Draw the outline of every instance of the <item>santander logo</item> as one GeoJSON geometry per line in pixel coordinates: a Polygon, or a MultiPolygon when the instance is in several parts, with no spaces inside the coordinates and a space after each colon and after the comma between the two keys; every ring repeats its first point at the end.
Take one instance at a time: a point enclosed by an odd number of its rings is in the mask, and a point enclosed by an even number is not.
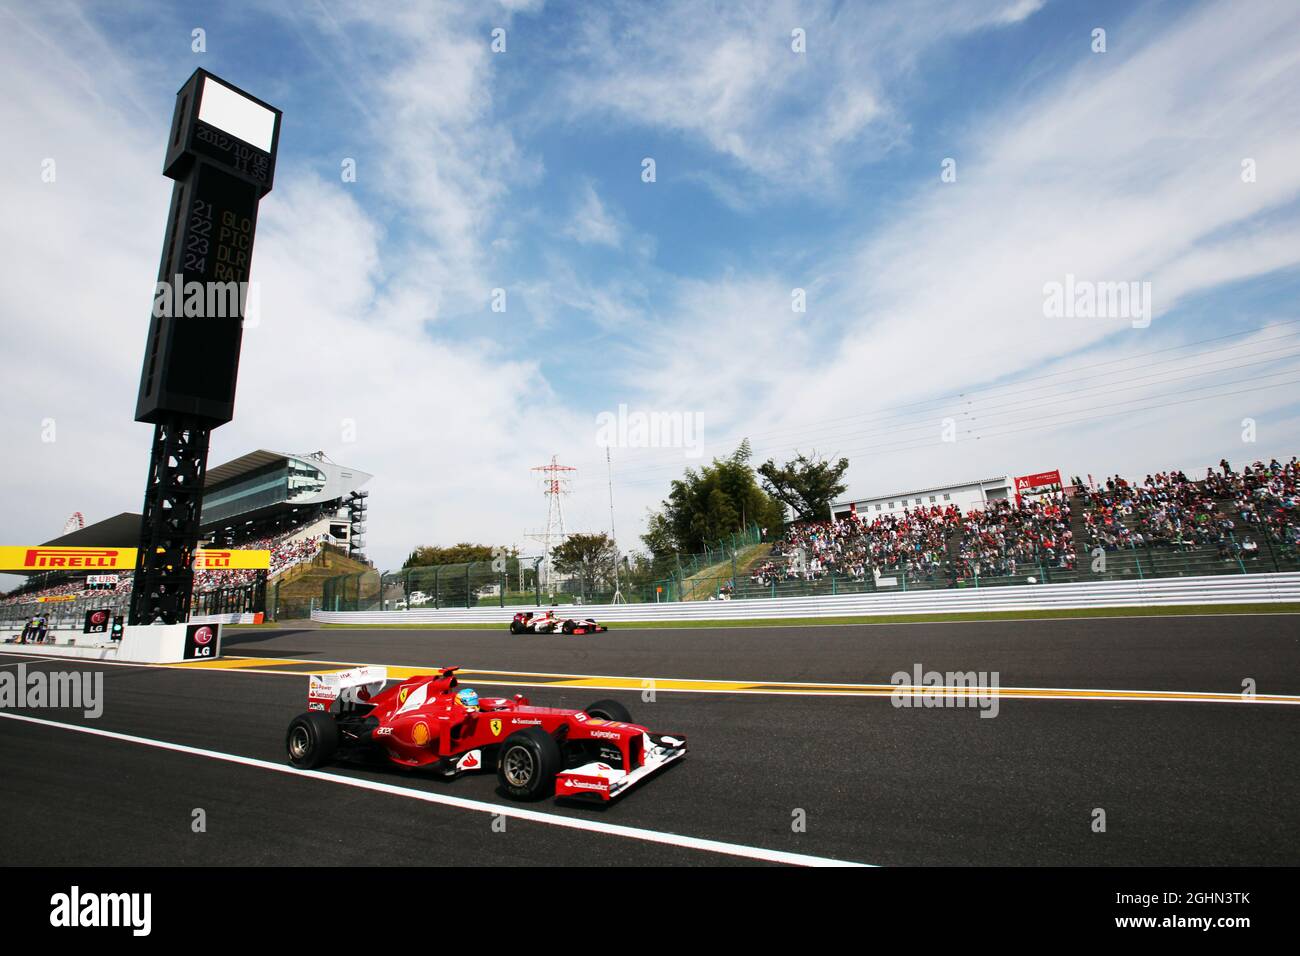
{"type": "Polygon", "coordinates": [[[463,756],[456,764],[457,770],[472,770],[480,767],[479,751],[470,751],[463,756]]]}

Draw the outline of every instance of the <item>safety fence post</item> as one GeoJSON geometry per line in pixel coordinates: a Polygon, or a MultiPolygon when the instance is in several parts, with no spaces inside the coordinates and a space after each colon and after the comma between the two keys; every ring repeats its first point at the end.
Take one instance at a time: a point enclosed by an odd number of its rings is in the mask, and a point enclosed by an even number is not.
{"type": "Polygon", "coordinates": [[[1274,572],[1280,572],[1281,569],[1275,549],[1274,550],[1269,531],[1266,527],[1262,536],[1269,551],[1271,561],[1274,567],[1274,572]]]}

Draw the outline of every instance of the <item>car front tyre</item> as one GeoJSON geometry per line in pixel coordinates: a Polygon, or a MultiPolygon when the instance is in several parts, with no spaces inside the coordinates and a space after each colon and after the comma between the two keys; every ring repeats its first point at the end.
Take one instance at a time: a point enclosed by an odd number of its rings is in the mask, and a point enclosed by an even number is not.
{"type": "Polygon", "coordinates": [[[590,717],[613,722],[634,723],[630,713],[624,705],[612,699],[604,699],[588,705],[583,711],[590,717]]]}
{"type": "Polygon", "coordinates": [[[559,745],[553,737],[540,727],[530,727],[510,735],[502,744],[498,756],[498,780],[503,791],[510,797],[517,800],[538,800],[550,794],[554,791],[555,778],[562,768],[562,759],[559,745]]]}

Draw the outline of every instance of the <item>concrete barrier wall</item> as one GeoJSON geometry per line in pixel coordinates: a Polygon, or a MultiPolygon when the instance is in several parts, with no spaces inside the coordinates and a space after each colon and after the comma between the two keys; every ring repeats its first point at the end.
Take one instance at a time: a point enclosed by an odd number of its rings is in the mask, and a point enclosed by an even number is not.
{"type": "MultiPolygon", "coordinates": [[[[555,610],[561,616],[590,616],[601,622],[764,619],[1056,609],[1203,604],[1239,604],[1300,602],[1300,574],[1296,573],[1150,579],[1137,581],[1008,586],[884,594],[863,594],[770,599],[606,605],[556,605],[555,610]]],[[[312,619],[321,623],[364,624],[499,623],[505,626],[519,607],[493,608],[351,612],[313,611],[312,619]]]]}

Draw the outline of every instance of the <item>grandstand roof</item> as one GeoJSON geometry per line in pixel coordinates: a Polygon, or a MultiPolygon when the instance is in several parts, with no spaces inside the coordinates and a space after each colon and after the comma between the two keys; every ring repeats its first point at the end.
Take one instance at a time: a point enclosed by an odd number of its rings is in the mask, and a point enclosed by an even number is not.
{"type": "MultiPolygon", "coordinates": [[[[327,478],[321,485],[296,495],[291,500],[266,503],[203,523],[204,533],[227,526],[227,522],[244,526],[280,512],[289,517],[322,505],[335,498],[340,498],[359,488],[372,478],[370,474],[331,462],[322,452],[307,454],[288,454],[265,449],[258,449],[207,470],[204,484],[205,490],[277,463],[298,460],[309,462],[318,467],[327,478]]],[[[140,539],[142,515],[124,512],[48,541],[42,542],[42,546],[79,547],[137,547],[140,539]]],[[[5,573],[28,574],[41,572],[12,571],[5,573]]]]}
{"type": "MultiPolygon", "coordinates": [[[[95,523],[78,530],[41,543],[41,546],[66,547],[136,547],[139,542],[142,515],[125,512],[95,523]]],[[[30,576],[44,572],[40,570],[9,570],[4,573],[20,576],[30,576]]]]}
{"type": "Polygon", "coordinates": [[[204,487],[210,487],[254,471],[265,466],[287,459],[292,456],[264,449],[259,449],[208,470],[205,477],[204,487]]]}
{"type": "Polygon", "coordinates": [[[95,523],[73,532],[42,543],[43,546],[71,547],[135,547],[139,541],[142,516],[138,514],[125,512],[95,523]]]}

